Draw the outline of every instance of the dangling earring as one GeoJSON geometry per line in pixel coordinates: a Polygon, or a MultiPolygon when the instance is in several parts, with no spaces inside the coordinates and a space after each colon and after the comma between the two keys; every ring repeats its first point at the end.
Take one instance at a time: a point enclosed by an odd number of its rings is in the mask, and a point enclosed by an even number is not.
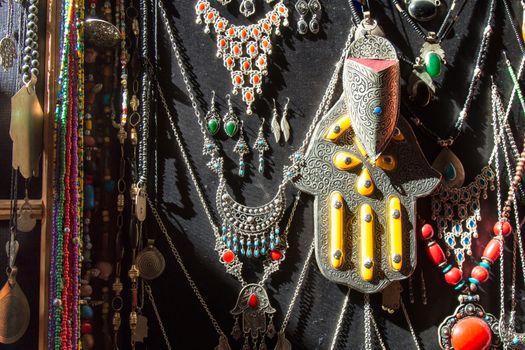
{"type": "Polygon", "coordinates": [[[265,120],[263,117],[261,125],[259,129],[257,138],[254,143],[253,148],[259,152],[259,164],[258,169],[259,173],[263,173],[265,164],[264,153],[265,152],[269,150],[269,146],[265,138],[264,133],[264,126],[265,120]]]}
{"type": "Polygon", "coordinates": [[[220,126],[220,117],[215,105],[215,91],[212,91],[212,97],[210,105],[210,109],[207,113],[205,118],[206,122],[206,127],[208,131],[211,135],[215,135],[218,131],[220,126]]]}
{"type": "Polygon", "coordinates": [[[322,10],[321,3],[317,0],[310,0],[308,4],[309,8],[312,13],[312,17],[309,23],[309,27],[310,31],[314,34],[318,34],[320,27],[319,20],[321,16],[322,12],[322,10]]]}
{"type": "Polygon", "coordinates": [[[242,0],[241,5],[240,3],[239,11],[246,17],[248,17],[252,15],[255,11],[255,5],[253,1],[254,0],[242,0]]]}
{"type": "Polygon", "coordinates": [[[230,0],[217,0],[220,4],[225,6],[226,5],[230,3],[232,1],[230,0]]]}
{"type": "Polygon", "coordinates": [[[308,4],[306,0],[300,0],[296,2],[295,7],[300,16],[300,17],[297,23],[297,30],[299,34],[303,35],[307,33],[308,29],[308,25],[304,17],[308,12],[308,4]]]}
{"type": "Polygon", "coordinates": [[[240,129],[240,133],[239,138],[237,142],[234,147],[233,151],[239,155],[239,173],[238,171],[239,176],[244,177],[245,173],[245,169],[244,156],[250,153],[250,152],[249,148],[244,138],[243,123],[241,120],[240,129]]]}
{"type": "Polygon", "coordinates": [[[283,136],[285,142],[289,142],[288,141],[290,137],[290,126],[287,119],[288,109],[288,105],[291,99],[287,98],[287,101],[284,107],[281,121],[280,126],[283,136]]]}
{"type": "Polygon", "coordinates": [[[274,108],[273,106],[271,125],[271,129],[276,141],[276,143],[279,143],[281,134],[281,130],[278,119],[278,114],[276,106],[276,102],[273,98],[274,108]]]}
{"type": "Polygon", "coordinates": [[[231,97],[228,93],[227,97],[228,103],[228,112],[224,115],[223,120],[223,126],[224,130],[229,137],[233,137],[236,133],[238,129],[238,125],[239,121],[237,116],[235,115],[231,101],[231,97]]]}

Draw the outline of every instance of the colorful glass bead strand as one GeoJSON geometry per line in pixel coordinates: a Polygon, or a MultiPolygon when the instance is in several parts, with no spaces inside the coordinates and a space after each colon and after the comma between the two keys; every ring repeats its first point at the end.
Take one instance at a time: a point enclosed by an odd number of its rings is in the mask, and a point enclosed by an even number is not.
{"type": "Polygon", "coordinates": [[[82,152],[83,85],[83,37],[82,26],[84,14],[83,0],[66,0],[62,6],[60,68],[58,80],[59,87],[55,118],[55,172],[54,179],[57,192],[53,207],[52,240],[53,244],[51,261],[49,334],[48,341],[48,349],[70,349],[78,347],[79,332],[78,305],[79,260],[81,231],[80,222],[81,215],[80,208],[82,204],[81,181],[82,172],[80,161],[83,157],[82,152]]]}

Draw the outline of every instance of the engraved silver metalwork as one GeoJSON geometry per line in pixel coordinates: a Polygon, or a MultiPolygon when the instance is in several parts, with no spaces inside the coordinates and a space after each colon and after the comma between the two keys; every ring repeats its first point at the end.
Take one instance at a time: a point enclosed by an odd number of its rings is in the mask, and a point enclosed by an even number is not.
{"type": "Polygon", "coordinates": [[[261,125],[259,129],[257,138],[254,143],[253,146],[254,149],[259,152],[259,162],[258,169],[259,173],[263,173],[265,168],[265,162],[264,153],[270,149],[267,141],[264,135],[264,127],[265,119],[263,118],[261,125]]]}
{"type": "Polygon", "coordinates": [[[252,1],[254,0],[242,0],[240,5],[239,8],[239,12],[243,14],[245,17],[249,17],[255,13],[255,3],[252,1]]]}
{"type": "Polygon", "coordinates": [[[308,26],[309,29],[312,34],[316,34],[319,32],[320,28],[320,19],[322,15],[322,8],[321,3],[317,0],[310,0],[308,4],[308,6],[312,14],[312,18],[311,18],[309,23],[308,26]]]}
{"type": "Polygon", "coordinates": [[[284,107],[281,119],[280,126],[281,130],[283,134],[283,138],[285,142],[288,142],[290,138],[290,126],[287,118],[288,114],[288,107],[290,100],[291,99],[287,98],[287,101],[284,107]]]}
{"type": "MultiPolygon", "coordinates": [[[[245,341],[245,345],[250,343],[249,338],[251,337],[253,343],[257,343],[259,336],[261,339],[261,346],[266,334],[271,338],[270,334],[272,327],[274,330],[273,321],[273,315],[276,311],[271,305],[265,289],[260,284],[248,284],[241,289],[235,307],[229,312],[235,317],[235,322],[232,334],[237,340],[240,336],[244,336],[245,341]],[[241,325],[239,325],[239,317],[241,317],[241,325]]],[[[275,331],[272,332],[275,336],[275,331]]]]}
{"type": "Polygon", "coordinates": [[[163,272],[165,268],[165,261],[164,257],[160,251],[154,246],[154,240],[149,240],[147,246],[138,253],[135,263],[140,273],[140,277],[146,280],[152,280],[159,277],[163,272]]]}
{"type": "Polygon", "coordinates": [[[299,15],[299,19],[297,23],[297,30],[299,34],[303,35],[307,33],[308,31],[308,25],[305,19],[305,17],[308,13],[309,9],[308,6],[308,2],[305,0],[298,0],[295,5],[295,8],[299,15]]]}
{"type": "MultiPolygon", "coordinates": [[[[253,114],[251,107],[257,96],[262,94],[262,86],[264,77],[268,74],[268,60],[272,52],[272,35],[281,35],[281,28],[288,26],[288,9],[281,0],[273,5],[273,9],[266,13],[262,18],[252,25],[235,25],[221,15],[219,11],[211,5],[209,0],[198,0],[195,8],[197,16],[196,22],[204,25],[204,32],[209,33],[213,30],[216,34],[217,56],[230,73],[231,81],[233,86],[232,93],[236,94],[240,93],[247,107],[247,114],[253,114]]],[[[163,11],[162,15],[171,43],[176,40],[166,17],[163,11]]],[[[242,4],[246,7],[249,2],[253,5],[253,0],[244,0],[242,4]]]]}
{"type": "Polygon", "coordinates": [[[84,34],[85,42],[90,45],[101,48],[112,48],[120,42],[121,38],[120,32],[116,26],[109,22],[98,18],[87,18],[84,23],[84,34]]]}
{"type": "Polygon", "coordinates": [[[37,222],[36,218],[32,216],[31,211],[32,213],[32,208],[27,197],[22,205],[18,214],[17,223],[17,231],[27,233],[32,231],[35,227],[37,222]]]}
{"type": "Polygon", "coordinates": [[[281,135],[281,131],[280,124],[278,119],[278,115],[275,98],[273,101],[273,106],[271,124],[271,129],[276,141],[276,143],[279,143],[281,135]]]}
{"type": "Polygon", "coordinates": [[[438,329],[438,339],[441,349],[453,349],[451,337],[455,326],[463,320],[469,318],[477,318],[486,324],[492,332],[490,349],[494,350],[500,348],[501,344],[501,340],[499,336],[499,320],[493,315],[489,313],[486,313],[482,306],[478,304],[479,300],[479,295],[460,295],[459,298],[460,304],[453,313],[442,322],[438,329]]]}
{"type": "Polygon", "coordinates": [[[246,142],[244,137],[244,133],[243,122],[241,121],[240,129],[239,134],[240,134],[239,138],[234,147],[233,152],[238,154],[239,156],[239,169],[238,173],[242,178],[245,174],[245,164],[244,157],[250,153],[250,150],[247,143],[246,142]]]}
{"type": "Polygon", "coordinates": [[[495,173],[491,167],[487,164],[469,185],[458,188],[446,186],[443,182],[440,184],[431,198],[432,220],[436,222],[438,238],[443,238],[446,244],[447,250],[447,255],[453,254],[460,270],[461,270],[466,258],[472,254],[471,248],[472,240],[478,237],[477,228],[477,222],[481,220],[481,209],[480,198],[486,199],[488,195],[488,190],[494,191],[495,187],[495,173]]]}
{"type": "Polygon", "coordinates": [[[347,85],[344,90],[347,106],[353,129],[361,144],[367,152],[368,156],[375,160],[387,145],[394,131],[399,114],[400,93],[399,88],[399,81],[400,71],[395,49],[389,41],[381,37],[370,35],[357,40],[350,46],[349,58],[345,63],[343,74],[343,84],[347,85]],[[376,68],[361,63],[371,60],[384,63],[376,68]]]}
{"type": "Polygon", "coordinates": [[[465,171],[463,166],[460,160],[452,151],[449,147],[443,147],[443,148],[436,158],[432,164],[432,167],[438,171],[443,175],[443,185],[450,187],[455,187],[457,188],[462,186],[464,182],[465,178],[465,171]]]}
{"type": "MultiPolygon", "coordinates": [[[[403,139],[399,141],[384,139],[385,145],[383,152],[396,158],[397,165],[394,170],[386,171],[377,166],[369,166],[370,158],[363,157],[355,140],[356,135],[350,129],[335,142],[330,142],[324,138],[328,129],[340,116],[351,115],[359,104],[355,101],[352,92],[354,88],[359,96],[365,96],[364,85],[358,84],[348,76],[343,82],[343,93],[339,100],[322,118],[314,132],[304,158],[304,165],[295,181],[298,188],[315,196],[314,207],[316,255],[318,265],[323,275],[333,282],[344,284],[363,293],[372,293],[380,291],[393,281],[404,279],[411,274],[416,264],[416,241],[414,232],[416,219],[416,199],[431,193],[439,183],[440,176],[427,162],[408,123],[402,118],[398,118],[397,127],[403,139]],[[339,191],[343,196],[350,214],[347,218],[344,235],[344,243],[349,249],[347,258],[341,269],[334,269],[329,260],[329,224],[328,199],[332,191],[339,191]],[[372,207],[376,217],[375,270],[373,279],[369,282],[363,281],[359,271],[360,261],[359,248],[353,248],[359,240],[359,229],[355,215],[358,205],[366,203],[372,207]],[[403,265],[400,271],[392,270],[386,237],[387,199],[396,195],[400,200],[402,206],[403,226],[403,265]],[[375,195],[368,197],[358,194],[354,186],[359,175],[355,172],[338,170],[332,163],[332,158],[335,153],[342,150],[350,152],[360,159],[369,171],[376,187],[375,195]]],[[[389,60],[396,59],[390,45],[369,35],[370,45],[360,42],[352,52],[361,54],[356,57],[389,60]]],[[[391,78],[383,83],[392,85],[394,91],[389,92],[380,85],[375,87],[374,95],[381,91],[389,98],[398,98],[399,88],[399,81],[391,78]]],[[[352,127],[358,128],[363,119],[357,117],[352,127]]],[[[397,118],[397,112],[391,107],[386,108],[391,108],[390,113],[397,118]]],[[[345,65],[350,65],[355,68],[351,60],[346,60],[345,65]]],[[[398,102],[383,101],[385,106],[394,102],[394,107],[398,102]]],[[[367,112],[366,107],[362,107],[362,113],[367,112]]],[[[392,133],[397,129],[394,122],[392,133]]],[[[378,134],[386,134],[378,130],[378,134]]]]}
{"type": "Polygon", "coordinates": [[[217,209],[222,220],[222,234],[218,239],[224,243],[225,248],[243,256],[259,258],[264,257],[274,249],[281,247],[285,244],[285,233],[282,233],[279,228],[279,223],[282,218],[285,206],[284,186],[280,187],[275,197],[269,202],[261,206],[255,207],[251,207],[243,205],[235,201],[227,191],[225,182],[223,179],[219,185],[216,201],[217,209]]]}
{"type": "Polygon", "coordinates": [[[6,36],[0,40],[0,64],[3,68],[6,71],[13,66],[15,60],[17,56],[16,51],[16,44],[13,38],[9,36],[6,36]]]}

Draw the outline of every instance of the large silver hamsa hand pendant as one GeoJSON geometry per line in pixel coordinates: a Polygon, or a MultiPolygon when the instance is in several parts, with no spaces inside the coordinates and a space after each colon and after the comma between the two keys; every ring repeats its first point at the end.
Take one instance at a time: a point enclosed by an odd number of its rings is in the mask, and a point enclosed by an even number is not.
{"type": "Polygon", "coordinates": [[[315,196],[315,234],[316,256],[319,267],[324,276],[333,281],[366,293],[379,292],[393,281],[404,279],[411,274],[416,264],[416,237],[414,233],[417,198],[430,194],[440,181],[440,176],[427,162],[408,123],[399,115],[399,64],[393,47],[386,39],[375,36],[366,36],[352,43],[349,57],[345,62],[343,82],[343,94],[329,112],[323,116],[313,135],[304,158],[304,165],[295,181],[298,188],[315,196]]]}

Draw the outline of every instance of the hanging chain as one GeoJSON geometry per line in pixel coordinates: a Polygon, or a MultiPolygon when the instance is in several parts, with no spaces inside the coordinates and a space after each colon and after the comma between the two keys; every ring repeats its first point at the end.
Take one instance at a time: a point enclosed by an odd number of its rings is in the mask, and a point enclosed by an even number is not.
{"type": "Polygon", "coordinates": [[[296,288],[292,297],[289,304],[288,309],[284,318],[280,329],[280,333],[284,333],[287,326],[291,317],[291,314],[297,298],[304,282],[309,265],[311,259],[314,251],[314,242],[312,242],[308,253],[302,268],[299,278],[297,282],[296,288]]]}
{"type": "Polygon", "coordinates": [[[403,300],[404,299],[400,298],[400,305],[407,323],[414,342],[415,346],[417,350],[421,350],[417,336],[414,329],[408,313],[403,300]]]}
{"type": "Polygon", "coordinates": [[[364,340],[365,350],[372,350],[372,343],[371,322],[372,314],[370,302],[370,296],[367,292],[366,294],[365,292],[364,297],[363,313],[364,319],[364,340]]]}
{"type": "MultiPolygon", "coordinates": [[[[156,208],[153,204],[151,200],[148,195],[147,200],[151,210],[162,233],[163,233],[173,255],[179,266],[183,272],[193,292],[199,301],[201,305],[207,314],[214,327],[216,331],[219,335],[224,335],[224,333],[220,327],[218,323],[212,314],[207,304],[201,294],[197,286],[183,262],[181,257],[170,236],[156,208]]],[[[242,276],[239,277],[242,279],[242,276]]]]}
{"type": "Polygon", "coordinates": [[[169,350],[173,349],[172,348],[163,323],[159,313],[157,307],[151,288],[148,283],[144,282],[145,284],[145,288],[147,295],[148,293],[148,298],[151,304],[161,331],[167,348],[169,350]]]}
{"type": "Polygon", "coordinates": [[[335,350],[338,343],[338,339],[344,319],[344,317],[346,313],[347,306],[350,299],[350,296],[351,290],[349,287],[344,298],[343,302],[336,326],[332,339],[332,344],[331,342],[330,350],[335,350]]]}

